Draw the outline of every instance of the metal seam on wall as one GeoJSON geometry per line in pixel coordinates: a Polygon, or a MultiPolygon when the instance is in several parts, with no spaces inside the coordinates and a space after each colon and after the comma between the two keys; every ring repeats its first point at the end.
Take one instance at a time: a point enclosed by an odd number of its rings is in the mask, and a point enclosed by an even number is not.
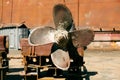
{"type": "Polygon", "coordinates": [[[13,12],[13,0],[11,0],[11,17],[10,21],[12,24],[13,20],[12,22],[13,12]]]}
{"type": "Polygon", "coordinates": [[[78,1],[78,17],[77,26],[79,26],[79,0],[78,1]]]}
{"type": "Polygon", "coordinates": [[[0,23],[2,23],[3,13],[3,0],[2,0],[1,7],[2,5],[1,12],[1,16],[0,23]]]}

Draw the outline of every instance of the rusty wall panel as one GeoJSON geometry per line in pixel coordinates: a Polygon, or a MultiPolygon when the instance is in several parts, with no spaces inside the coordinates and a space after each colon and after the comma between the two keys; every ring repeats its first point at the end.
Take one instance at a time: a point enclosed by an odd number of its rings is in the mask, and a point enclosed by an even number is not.
{"type": "MultiPolygon", "coordinates": [[[[18,11],[18,15],[19,17],[18,21],[20,22],[24,22],[25,20],[25,24],[26,23],[28,27],[33,25],[36,24],[37,18],[36,20],[37,16],[37,6],[36,8],[37,4],[37,0],[32,1],[34,0],[20,0],[19,3],[21,3],[17,5],[19,5],[16,10],[19,10],[18,11]]],[[[16,0],[14,0],[14,1],[15,1],[16,0]]],[[[17,11],[16,11],[16,12],[17,12],[17,11]]]]}
{"type": "Polygon", "coordinates": [[[12,22],[15,23],[20,23],[24,21],[20,20],[22,16],[21,13],[22,12],[21,9],[25,7],[20,6],[22,5],[22,0],[13,0],[13,5],[12,18],[12,22]]]}
{"type": "Polygon", "coordinates": [[[86,3],[88,4],[93,3],[105,3],[103,2],[107,3],[111,2],[109,3],[114,2],[120,2],[120,0],[78,0],[81,1],[79,2],[83,4],[86,3]]]}
{"type": "Polygon", "coordinates": [[[76,26],[78,26],[79,21],[78,23],[79,16],[78,13],[79,15],[78,10],[78,0],[65,0],[65,3],[66,5],[70,10],[72,14],[73,18],[74,21],[76,26]]]}
{"type": "Polygon", "coordinates": [[[38,22],[39,20],[38,25],[45,25],[54,26],[53,19],[53,15],[52,17],[53,12],[52,14],[53,8],[54,5],[59,3],[63,3],[63,0],[53,0],[49,1],[42,0],[38,1],[38,13],[37,11],[38,15],[38,22]]]}
{"type": "Polygon", "coordinates": [[[12,4],[12,0],[3,0],[3,10],[2,23],[11,23],[12,22],[11,19],[12,15],[11,12],[12,6],[11,8],[12,4]]]}
{"type": "Polygon", "coordinates": [[[38,24],[41,25],[48,25],[52,26],[53,25],[52,14],[52,8],[54,3],[52,2],[53,0],[50,2],[46,2],[48,1],[40,0],[42,1],[38,1],[38,22],[39,20],[38,24]]]}
{"type": "Polygon", "coordinates": [[[53,0],[49,1],[41,0],[26,0],[28,1],[24,0],[14,0],[13,3],[14,3],[13,6],[13,18],[12,18],[14,23],[17,22],[19,22],[20,23],[25,21],[25,24],[29,27],[34,27],[42,25],[47,25],[54,26],[54,24],[52,18],[52,11],[53,5],[57,4],[58,3],[63,3],[63,0],[53,0]]]}
{"type": "MultiPolygon", "coordinates": [[[[54,26],[52,14],[52,10],[54,5],[59,3],[63,3],[66,4],[71,11],[73,16],[73,18],[75,22],[76,26],[93,26],[94,29],[96,29],[100,27],[104,28],[108,28],[110,29],[114,27],[118,29],[120,29],[120,19],[119,21],[120,15],[120,0],[53,0],[49,1],[43,0],[3,0],[3,13],[3,17],[0,16],[1,19],[2,17],[2,23],[20,23],[25,21],[25,24],[29,27],[35,27],[39,25],[45,25],[54,26]],[[13,3],[13,8],[12,6],[13,3]],[[12,11],[12,15],[11,13],[12,11]]],[[[0,8],[0,14],[2,13],[1,10],[1,5],[0,8]]],[[[0,6],[2,2],[2,0],[0,0],[0,6]]]]}
{"type": "Polygon", "coordinates": [[[104,3],[104,2],[108,3],[111,2],[109,3],[114,2],[119,2],[120,0],[79,0],[81,4],[82,3],[83,4],[84,3],[88,4],[93,3],[104,3]]]}
{"type": "Polygon", "coordinates": [[[2,0],[0,0],[0,24],[2,20],[2,0]]]}
{"type": "Polygon", "coordinates": [[[120,29],[120,23],[119,25],[120,21],[120,14],[119,16],[120,12],[120,1],[116,0],[104,0],[104,1],[96,3],[95,2],[87,4],[89,3],[85,2],[87,3],[80,3],[79,12],[80,10],[80,16],[79,21],[80,21],[79,25],[82,26],[93,26],[94,29],[101,27],[105,29],[112,29],[114,26],[116,29],[120,29]]]}

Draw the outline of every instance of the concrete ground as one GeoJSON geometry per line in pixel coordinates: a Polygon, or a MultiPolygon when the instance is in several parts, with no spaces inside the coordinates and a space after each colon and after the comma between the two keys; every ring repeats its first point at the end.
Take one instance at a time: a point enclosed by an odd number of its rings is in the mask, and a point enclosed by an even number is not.
{"type": "MultiPolygon", "coordinates": [[[[84,59],[85,63],[85,67],[81,68],[84,69],[85,72],[82,72],[86,74],[82,76],[84,76],[84,77],[77,80],[120,80],[120,71],[119,73],[120,69],[120,51],[118,50],[119,51],[115,50],[117,51],[105,50],[107,51],[103,50],[105,51],[101,50],[86,50],[85,53],[84,59]]],[[[22,70],[23,72],[23,66],[21,57],[23,56],[19,53],[21,53],[20,51],[12,50],[11,50],[9,55],[8,56],[8,57],[12,57],[11,58],[9,62],[9,73],[7,73],[7,75],[5,79],[6,80],[24,80],[22,76],[21,78],[19,75],[22,70]]],[[[44,78],[39,80],[66,80],[64,79],[60,79],[56,78],[58,79],[48,78],[44,78]]]]}
{"type": "Polygon", "coordinates": [[[95,51],[96,50],[92,51],[94,50],[88,51],[89,50],[85,51],[85,63],[86,61],[85,66],[86,66],[88,71],[91,72],[97,72],[97,74],[93,76],[90,76],[88,80],[120,80],[120,71],[119,73],[120,69],[120,51],[109,51],[109,50],[107,51],[103,50],[105,51],[101,50],[95,51]]]}

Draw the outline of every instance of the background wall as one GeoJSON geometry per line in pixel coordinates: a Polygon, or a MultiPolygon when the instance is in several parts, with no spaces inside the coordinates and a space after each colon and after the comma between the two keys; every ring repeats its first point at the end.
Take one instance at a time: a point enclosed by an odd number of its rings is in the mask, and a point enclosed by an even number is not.
{"type": "Polygon", "coordinates": [[[120,29],[120,14],[120,0],[52,0],[48,1],[44,0],[0,0],[0,23],[20,23],[25,21],[25,24],[27,24],[29,28],[34,27],[40,25],[49,25],[54,26],[54,24],[52,18],[52,10],[54,5],[60,3],[66,4],[69,9],[71,10],[76,26],[89,26],[95,29],[97,29],[100,27],[104,28],[105,29],[112,29],[114,26],[116,29],[120,29]]]}

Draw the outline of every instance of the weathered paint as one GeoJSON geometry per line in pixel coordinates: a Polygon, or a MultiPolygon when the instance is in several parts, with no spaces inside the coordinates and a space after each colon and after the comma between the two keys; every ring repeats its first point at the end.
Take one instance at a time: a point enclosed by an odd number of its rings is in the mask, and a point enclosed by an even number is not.
{"type": "Polygon", "coordinates": [[[82,4],[81,2],[80,9],[80,19],[81,17],[79,25],[80,24],[82,26],[88,25],[89,26],[93,26],[93,28],[98,28],[96,27],[101,28],[99,27],[106,29],[112,29],[114,26],[116,29],[120,29],[120,24],[119,26],[120,20],[119,21],[120,14],[119,16],[120,12],[120,1],[118,0],[106,0],[100,1],[96,0],[96,3],[95,0],[92,4],[92,2],[88,2],[87,4],[87,2],[82,4]]]}
{"type": "Polygon", "coordinates": [[[2,0],[0,0],[0,24],[2,20],[2,0]]]}
{"type": "Polygon", "coordinates": [[[49,56],[51,52],[51,49],[53,45],[52,43],[50,44],[43,45],[33,46],[28,43],[28,39],[26,38],[22,38],[20,42],[22,52],[23,56],[28,56],[29,55],[36,56],[34,55],[41,56],[49,56]]]}
{"type": "Polygon", "coordinates": [[[2,13],[2,23],[11,23],[12,15],[12,11],[11,13],[12,9],[12,0],[3,0],[3,5],[2,3],[3,8],[2,13]]]}
{"type": "Polygon", "coordinates": [[[23,24],[18,26],[16,25],[7,25],[7,26],[5,25],[1,26],[4,28],[0,28],[0,33],[1,35],[5,35],[9,36],[9,48],[12,49],[20,49],[21,48],[20,45],[20,39],[23,38],[27,38],[29,34],[29,29],[23,24]],[[5,28],[5,26],[6,26],[6,27],[5,28]]]}
{"type": "Polygon", "coordinates": [[[25,21],[26,25],[30,28],[42,25],[46,25],[53,26],[54,28],[54,24],[52,16],[52,10],[54,5],[59,3],[63,3],[64,4],[71,10],[73,17],[75,23],[77,27],[80,26],[89,26],[93,28],[93,29],[97,29],[100,27],[104,28],[105,29],[110,29],[114,27],[117,29],[120,29],[120,19],[119,21],[120,13],[120,1],[118,0],[52,0],[48,1],[44,0],[0,0],[0,15],[1,23],[20,23],[25,21]]]}

